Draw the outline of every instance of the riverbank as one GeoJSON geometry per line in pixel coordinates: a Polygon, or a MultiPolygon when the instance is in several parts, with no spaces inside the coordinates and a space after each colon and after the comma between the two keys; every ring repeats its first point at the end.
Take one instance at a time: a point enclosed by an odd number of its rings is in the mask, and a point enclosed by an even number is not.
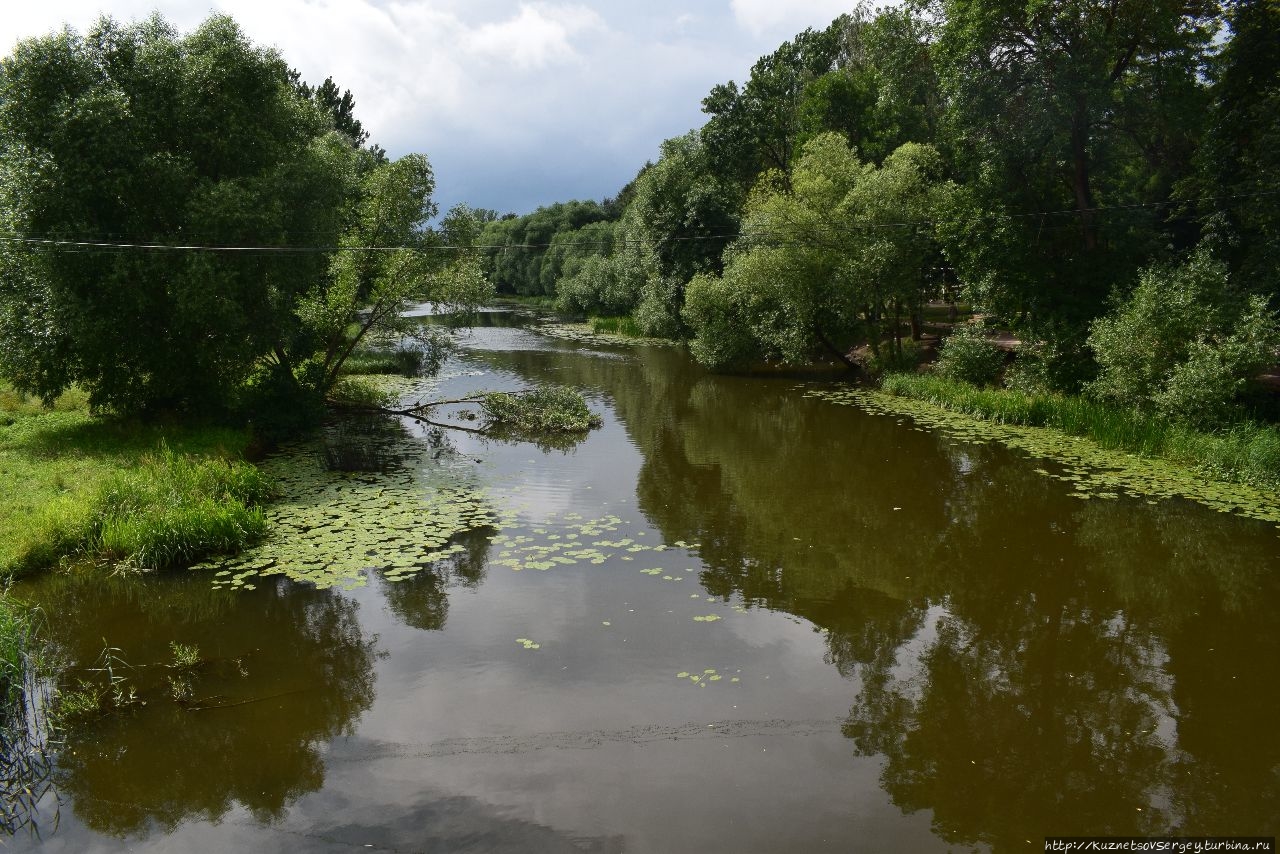
{"type": "Polygon", "coordinates": [[[172,566],[237,549],[265,533],[265,523],[258,507],[269,495],[267,480],[243,459],[250,442],[250,431],[215,425],[140,422],[90,414],[86,396],[76,390],[61,396],[50,409],[5,385],[0,387],[0,578],[24,575],[57,565],[64,558],[104,560],[148,568],[172,566]]]}
{"type": "Polygon", "coordinates": [[[932,375],[888,374],[881,380],[881,391],[890,395],[922,401],[972,417],[1012,425],[1051,428],[1072,436],[1085,437],[1103,448],[1158,459],[1195,470],[1220,480],[1275,490],[1280,489],[1280,428],[1246,422],[1218,432],[1203,432],[1124,409],[1073,396],[1054,394],[1030,394],[1004,389],[979,388],[969,384],[932,375]]]}

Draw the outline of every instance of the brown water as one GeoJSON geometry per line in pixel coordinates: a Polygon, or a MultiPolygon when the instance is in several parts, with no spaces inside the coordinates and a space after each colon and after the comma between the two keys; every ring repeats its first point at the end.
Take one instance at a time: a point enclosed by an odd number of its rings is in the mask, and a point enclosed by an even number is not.
{"type": "MultiPolygon", "coordinates": [[[[463,551],[431,572],[393,583],[371,568],[364,588],[321,590],[272,577],[251,590],[211,590],[208,575],[89,583],[49,577],[22,592],[44,604],[66,655],[84,669],[112,646],[145,704],[72,728],[58,753],[58,804],[45,798],[43,848],[52,851],[338,851],[685,852],[1042,850],[1045,834],[1275,834],[1280,816],[1280,632],[1280,540],[1274,527],[1175,501],[1082,501],[1034,469],[1043,464],[993,446],[959,443],[886,417],[804,398],[801,380],[707,376],[675,349],[615,349],[554,341],[511,326],[512,316],[492,313],[474,334],[441,394],[554,381],[584,390],[606,424],[569,451],[452,435],[424,465],[451,459],[511,514],[503,527],[465,534],[463,551]],[[514,571],[501,559],[571,540],[600,543],[606,558],[514,571]],[[192,677],[193,706],[169,700],[169,642],[196,644],[207,663],[192,677]]],[[[420,424],[403,424],[401,443],[429,442],[420,424]]],[[[19,850],[38,845],[24,834],[10,843],[19,850]]]]}

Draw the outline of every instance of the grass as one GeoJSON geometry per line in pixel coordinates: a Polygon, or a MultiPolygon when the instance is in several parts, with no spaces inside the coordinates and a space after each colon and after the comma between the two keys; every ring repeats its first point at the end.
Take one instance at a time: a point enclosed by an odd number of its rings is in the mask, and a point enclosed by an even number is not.
{"type": "Polygon", "coordinates": [[[408,377],[418,376],[423,368],[425,355],[421,350],[405,349],[382,350],[364,349],[353,352],[343,363],[341,373],[351,375],[396,375],[408,377]]]}
{"type": "Polygon", "coordinates": [[[1203,432],[1134,411],[1076,396],[1053,394],[1026,394],[1018,391],[979,387],[933,375],[889,374],[882,378],[881,389],[890,394],[925,401],[955,412],[1000,423],[1054,428],[1071,435],[1087,437],[1104,448],[1160,459],[1201,470],[1223,480],[1248,483],[1271,489],[1280,488],[1280,428],[1252,423],[1242,423],[1217,432],[1203,432]]]}
{"type": "Polygon", "coordinates": [[[25,574],[58,564],[65,557],[121,561],[144,567],[174,566],[208,553],[235,550],[261,533],[265,523],[255,505],[267,496],[267,484],[253,467],[239,460],[251,440],[248,432],[214,425],[149,424],[89,414],[84,395],[71,391],[48,409],[5,386],[0,386],[0,576],[25,574]]]}
{"type": "MultiPolygon", "coordinates": [[[[34,622],[31,609],[26,605],[10,597],[6,591],[0,591],[0,700],[7,709],[23,688],[34,636],[34,622]]],[[[0,725],[5,722],[0,718],[0,725]]]]}
{"type": "Polygon", "coordinates": [[[352,374],[341,377],[330,390],[326,398],[330,404],[339,408],[374,409],[390,405],[393,401],[393,397],[379,381],[382,374],[352,374]]]}
{"type": "Polygon", "coordinates": [[[500,294],[493,301],[498,304],[505,303],[515,304],[530,308],[553,310],[556,305],[556,297],[551,295],[534,295],[500,294]]]}
{"type": "Polygon", "coordinates": [[[621,317],[591,317],[590,322],[594,334],[608,333],[630,337],[644,337],[644,333],[635,319],[629,316],[621,317]]]}

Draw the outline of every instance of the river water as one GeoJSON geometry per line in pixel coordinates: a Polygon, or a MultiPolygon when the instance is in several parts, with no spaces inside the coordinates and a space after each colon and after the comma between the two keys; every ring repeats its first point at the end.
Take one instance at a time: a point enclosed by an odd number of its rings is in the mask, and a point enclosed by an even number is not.
{"type": "MultiPolygon", "coordinates": [[[[42,841],[21,833],[9,845],[50,851],[805,852],[1040,851],[1045,835],[1275,834],[1280,814],[1280,632],[1280,531],[1181,500],[1081,500],[1024,455],[915,428],[909,421],[804,397],[804,379],[709,376],[677,349],[559,341],[522,328],[518,314],[491,311],[446,368],[439,395],[558,382],[582,390],[605,424],[575,447],[497,441],[400,419],[375,428],[395,452],[356,475],[368,486],[438,467],[482,489],[495,521],[455,538],[453,553],[424,570],[368,568],[328,589],[276,575],[214,589],[210,573],[86,582],[52,575],[19,592],[43,604],[61,651],[85,681],[130,687],[140,703],[67,728],[40,814],[42,841]],[[171,667],[171,642],[198,646],[201,666],[171,667]]],[[[386,528],[414,525],[388,503],[386,528]]]]}

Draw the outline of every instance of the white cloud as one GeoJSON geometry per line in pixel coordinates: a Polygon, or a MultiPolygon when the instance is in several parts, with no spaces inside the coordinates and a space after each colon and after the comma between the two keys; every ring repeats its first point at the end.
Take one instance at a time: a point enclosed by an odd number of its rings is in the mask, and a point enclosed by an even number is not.
{"type": "Polygon", "coordinates": [[[521,211],[552,200],[613,194],[656,152],[661,141],[701,124],[700,101],[713,84],[743,78],[754,60],[806,26],[822,26],[853,1],[739,0],[694,5],[685,0],[648,0],[643,4],[613,0],[49,0],[39,3],[0,0],[0,55],[8,52],[17,39],[45,34],[67,23],[83,32],[103,10],[122,22],[139,19],[158,9],[181,33],[195,28],[211,11],[230,13],[253,42],[273,46],[312,84],[330,77],[356,95],[356,113],[374,139],[395,157],[413,150],[427,153],[436,167],[442,204],[464,199],[476,205],[521,211]]]}
{"type": "Polygon", "coordinates": [[[518,69],[535,69],[557,61],[580,58],[570,42],[573,36],[595,29],[603,29],[603,22],[596,13],[582,6],[569,6],[531,5],[522,3],[516,16],[504,21],[486,24],[468,34],[465,46],[479,55],[508,60],[518,69]]]}
{"type": "Polygon", "coordinates": [[[773,0],[731,0],[731,8],[738,23],[757,36],[766,33],[783,33],[783,39],[808,27],[824,27],[837,16],[850,10],[854,4],[851,0],[773,0]]]}

